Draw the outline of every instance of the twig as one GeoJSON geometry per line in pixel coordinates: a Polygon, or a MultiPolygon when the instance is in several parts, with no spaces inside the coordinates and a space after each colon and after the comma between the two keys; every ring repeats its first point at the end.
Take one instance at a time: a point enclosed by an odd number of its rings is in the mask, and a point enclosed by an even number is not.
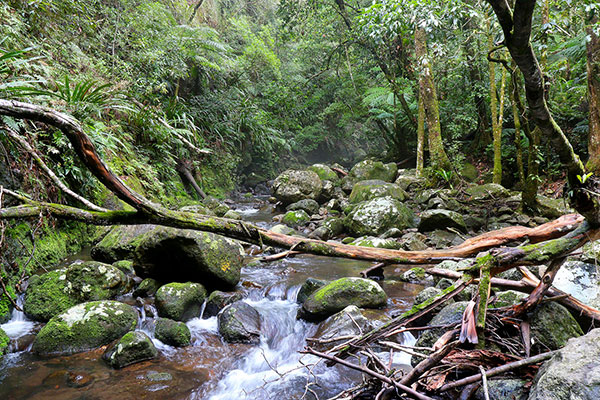
{"type": "Polygon", "coordinates": [[[375,378],[381,381],[389,384],[403,391],[420,400],[433,400],[433,399],[416,391],[411,388],[397,382],[386,376],[365,367],[350,363],[350,362],[328,354],[319,352],[311,348],[308,348],[300,353],[312,354],[335,363],[338,363],[352,369],[362,372],[375,378]]]}
{"type": "Polygon", "coordinates": [[[479,369],[481,373],[481,377],[483,385],[485,400],[490,400],[486,374],[485,369],[482,367],[484,366],[479,366],[479,369]]]}
{"type": "Polygon", "coordinates": [[[436,365],[448,354],[458,345],[458,341],[450,343],[443,347],[439,350],[431,354],[430,356],[423,360],[413,369],[406,375],[402,378],[403,379],[399,382],[406,385],[410,385],[418,380],[423,374],[436,365]]]}
{"type": "MultiPolygon", "coordinates": [[[[485,377],[491,377],[503,373],[528,365],[544,361],[550,358],[558,352],[558,350],[540,354],[532,357],[526,358],[516,361],[485,371],[485,377]]],[[[479,381],[482,377],[482,374],[477,374],[452,382],[441,387],[438,391],[443,392],[455,388],[479,381]]]]}
{"type": "Polygon", "coordinates": [[[289,251],[284,251],[273,255],[261,257],[259,260],[262,262],[269,262],[278,260],[299,254],[302,252],[298,251],[295,251],[287,250],[289,251]]]}

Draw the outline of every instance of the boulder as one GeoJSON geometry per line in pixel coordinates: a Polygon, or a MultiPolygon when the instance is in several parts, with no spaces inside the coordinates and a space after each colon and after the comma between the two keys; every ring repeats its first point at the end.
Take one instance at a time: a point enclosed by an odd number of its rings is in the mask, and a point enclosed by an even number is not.
{"type": "Polygon", "coordinates": [[[427,249],[427,245],[425,244],[427,237],[421,233],[417,232],[408,232],[400,238],[400,244],[403,249],[411,251],[418,251],[427,249]]]}
{"type": "Polygon", "coordinates": [[[510,196],[509,191],[499,184],[489,183],[482,185],[475,185],[471,186],[466,189],[466,193],[470,196],[472,200],[480,200],[493,199],[506,198],[510,196]]]}
{"type": "Polygon", "coordinates": [[[317,330],[313,336],[316,339],[329,341],[323,348],[330,348],[346,340],[348,336],[357,336],[374,328],[372,323],[363,315],[358,307],[352,305],[345,308],[341,311],[329,317],[318,325],[317,330]]]}
{"type": "Polygon", "coordinates": [[[218,322],[219,332],[225,341],[229,343],[245,343],[258,344],[260,341],[260,331],[261,321],[259,312],[248,304],[241,301],[237,301],[224,309],[218,316],[218,322]]]}
{"type": "Polygon", "coordinates": [[[297,202],[291,204],[286,207],[286,211],[294,211],[301,210],[305,212],[309,215],[318,214],[319,210],[319,204],[317,201],[310,199],[304,199],[297,202]]]}
{"type": "Polygon", "coordinates": [[[435,210],[430,210],[422,212],[420,216],[421,219],[418,228],[419,232],[427,232],[439,229],[453,228],[467,233],[467,228],[463,219],[462,215],[454,211],[437,209],[435,210]]]}
{"type": "Polygon", "coordinates": [[[89,301],[112,299],[129,291],[131,287],[129,278],[121,271],[114,266],[92,261],[71,264],[68,268],[51,271],[39,276],[30,278],[29,286],[24,299],[24,312],[32,319],[44,322],[77,304],[89,301]]]}
{"type": "Polygon", "coordinates": [[[569,400],[573,399],[584,400],[595,400],[600,398],[600,369],[597,364],[600,357],[600,329],[593,329],[586,335],[568,340],[564,348],[542,365],[535,378],[529,396],[529,400],[569,400]]]}
{"type": "Polygon", "coordinates": [[[391,239],[384,239],[376,237],[370,236],[361,237],[356,239],[350,243],[350,245],[359,246],[379,248],[396,249],[401,249],[401,244],[395,240],[391,239]]]}
{"type": "Polygon", "coordinates": [[[354,204],[380,197],[388,196],[400,201],[404,201],[407,197],[407,193],[398,186],[398,185],[380,180],[367,180],[365,181],[360,181],[355,184],[349,197],[349,203],[354,204]]]}
{"type": "Polygon", "coordinates": [[[133,262],[130,260],[121,260],[116,262],[115,262],[111,265],[113,266],[129,276],[131,276],[135,275],[135,271],[133,267],[133,262]]]}
{"type": "Polygon", "coordinates": [[[321,180],[328,180],[332,182],[335,182],[339,180],[337,173],[328,166],[323,164],[315,164],[307,168],[307,170],[314,172],[318,175],[321,180]]]}
{"type": "Polygon", "coordinates": [[[242,299],[242,294],[236,292],[230,293],[219,291],[213,291],[209,296],[206,302],[205,309],[204,308],[203,318],[209,318],[217,315],[222,309],[228,305],[238,301],[242,299]]]}
{"type": "Polygon", "coordinates": [[[154,334],[157,339],[166,344],[176,347],[185,347],[191,345],[191,333],[187,325],[184,323],[165,318],[158,318],[156,321],[154,334]]]}
{"type": "Polygon", "coordinates": [[[239,282],[242,263],[243,249],[239,243],[221,236],[205,232],[161,227],[146,234],[135,249],[134,267],[139,276],[153,278],[159,281],[189,281],[202,283],[212,288],[225,289],[234,287],[239,282]]]}
{"type": "Polygon", "coordinates": [[[222,216],[225,218],[237,220],[242,220],[242,218],[241,214],[233,210],[229,210],[222,216]]]}
{"type": "Polygon", "coordinates": [[[151,278],[147,278],[142,281],[134,291],[133,294],[136,297],[143,297],[154,296],[157,291],[161,285],[159,282],[151,278]]]}
{"type": "Polygon", "coordinates": [[[321,320],[342,310],[349,305],[353,305],[363,308],[379,308],[385,306],[387,301],[387,296],[381,287],[375,282],[369,279],[355,278],[341,278],[330,283],[313,292],[304,302],[299,312],[299,317],[311,321],[321,320]]]}
{"type": "Polygon", "coordinates": [[[554,302],[544,303],[538,306],[533,313],[530,319],[532,343],[532,350],[540,352],[559,349],[565,345],[569,339],[583,335],[583,331],[577,322],[565,307],[554,302]]]}
{"type": "Polygon", "coordinates": [[[328,281],[311,278],[307,278],[307,280],[303,283],[298,292],[296,301],[299,303],[303,303],[310,295],[320,288],[326,285],[328,281]]]}
{"type": "Polygon", "coordinates": [[[200,316],[201,307],[206,297],[206,290],[201,284],[188,282],[186,283],[171,283],[160,287],[156,293],[156,297],[155,302],[159,316],[169,318],[178,321],[185,321],[200,316]]]}
{"type": "MultiPolygon", "coordinates": [[[[489,399],[500,400],[527,400],[529,391],[527,380],[516,378],[499,378],[501,379],[488,378],[488,385],[489,399]]],[[[476,400],[486,400],[483,388],[479,386],[473,398],[476,400]]]]}
{"type": "MultiPolygon", "coordinates": [[[[600,276],[597,265],[580,261],[573,259],[568,259],[561,267],[557,273],[553,283],[556,288],[569,294],[580,300],[584,303],[595,308],[600,306],[600,276]]],[[[584,247],[584,255],[586,250],[584,247]]]]}
{"type": "Polygon", "coordinates": [[[289,211],[283,216],[282,221],[285,225],[292,227],[296,227],[305,224],[310,221],[310,217],[305,211],[301,210],[294,211],[289,211]]]}
{"type": "Polygon", "coordinates": [[[349,175],[354,181],[369,180],[381,180],[387,182],[392,182],[396,179],[396,175],[398,171],[397,165],[394,163],[385,164],[380,161],[365,160],[358,163],[350,170],[349,175]]]}
{"type": "Polygon", "coordinates": [[[538,205],[538,209],[541,215],[548,218],[553,219],[561,217],[563,215],[575,212],[572,208],[569,207],[567,198],[560,198],[556,199],[547,197],[542,195],[538,195],[537,198],[538,205]]]}
{"type": "Polygon", "coordinates": [[[149,337],[144,332],[137,331],[127,333],[117,342],[106,350],[102,358],[110,365],[114,368],[119,369],[137,363],[156,358],[158,355],[158,351],[149,337]]]}
{"type": "Polygon", "coordinates": [[[299,232],[292,228],[286,225],[282,224],[278,224],[269,229],[269,231],[276,233],[295,236],[300,236],[299,232]]]}
{"type": "Polygon", "coordinates": [[[344,222],[346,227],[351,234],[356,236],[371,235],[378,235],[382,234],[391,228],[405,229],[411,227],[415,227],[415,216],[412,210],[407,207],[399,201],[390,197],[382,197],[360,203],[349,213],[344,222]]]}
{"type": "Polygon", "coordinates": [[[0,361],[2,360],[2,356],[7,353],[10,342],[10,338],[2,328],[0,328],[0,361]]]}
{"type": "Polygon", "coordinates": [[[416,171],[413,169],[409,170],[399,170],[397,179],[393,182],[397,185],[402,189],[406,191],[413,191],[424,185],[426,182],[424,178],[416,176],[416,171]]]}
{"type": "Polygon", "coordinates": [[[116,301],[105,300],[79,304],[52,318],[38,333],[33,344],[33,351],[39,355],[71,354],[90,350],[105,345],[122,336],[136,327],[138,318],[138,314],[133,307],[116,301]]]}
{"type": "Polygon", "coordinates": [[[310,199],[317,200],[323,188],[323,184],[317,173],[311,171],[291,170],[285,171],[276,178],[273,185],[274,196],[284,204],[290,204],[305,199],[310,199]]]}
{"type": "Polygon", "coordinates": [[[207,207],[216,215],[220,217],[224,217],[227,212],[230,211],[230,207],[220,201],[212,196],[208,196],[202,200],[203,204],[207,207]]]}
{"type": "Polygon", "coordinates": [[[179,211],[186,212],[190,212],[199,214],[212,216],[216,214],[209,208],[203,204],[192,204],[194,205],[190,205],[182,207],[181,207],[179,211]]]}
{"type": "Polygon", "coordinates": [[[425,269],[421,267],[413,267],[402,274],[399,278],[401,281],[410,283],[419,284],[432,284],[434,281],[433,277],[425,272],[425,269]]]}
{"type": "Polygon", "coordinates": [[[120,260],[133,259],[134,251],[139,243],[144,234],[158,228],[156,225],[122,225],[112,227],[106,235],[91,250],[91,257],[95,260],[107,263],[113,263],[120,260]]]}

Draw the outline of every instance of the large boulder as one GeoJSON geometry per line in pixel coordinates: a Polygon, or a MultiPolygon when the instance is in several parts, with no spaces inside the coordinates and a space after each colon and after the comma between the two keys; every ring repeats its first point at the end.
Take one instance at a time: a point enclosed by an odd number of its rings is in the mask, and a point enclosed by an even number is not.
{"type": "Polygon", "coordinates": [[[149,337],[144,333],[139,331],[127,332],[117,343],[107,349],[103,355],[103,359],[114,368],[119,369],[137,363],[156,358],[158,355],[158,351],[149,337]]]}
{"type": "Polygon", "coordinates": [[[294,211],[289,211],[283,216],[282,221],[285,225],[292,227],[296,227],[305,224],[310,221],[310,216],[303,210],[296,210],[294,211]]]}
{"type": "Polygon", "coordinates": [[[297,296],[296,300],[298,303],[302,303],[313,293],[320,288],[326,285],[328,281],[312,278],[309,277],[302,285],[299,290],[297,296]]]}
{"type": "Polygon", "coordinates": [[[310,199],[304,199],[297,202],[291,204],[286,207],[286,211],[294,211],[301,210],[305,211],[309,215],[317,214],[319,211],[319,204],[317,201],[310,199]]]}
{"type": "Polygon", "coordinates": [[[149,277],[162,281],[188,281],[199,282],[211,288],[225,289],[234,287],[239,282],[242,263],[243,250],[240,244],[232,240],[211,233],[162,227],[152,231],[145,235],[136,248],[135,252],[134,267],[140,277],[149,277]]]}
{"type": "Polygon", "coordinates": [[[133,259],[134,251],[139,243],[144,234],[158,228],[156,225],[121,225],[112,227],[106,235],[91,250],[91,257],[95,260],[107,263],[113,263],[119,260],[129,259],[133,259]]]}
{"type": "Polygon", "coordinates": [[[315,321],[322,320],[342,310],[348,306],[353,305],[363,308],[379,308],[385,306],[387,301],[387,296],[381,287],[375,282],[369,279],[355,278],[341,278],[330,283],[313,292],[304,302],[299,312],[299,317],[311,321],[315,321]]]}
{"type": "Polygon", "coordinates": [[[354,204],[380,197],[388,196],[400,201],[404,201],[407,196],[406,192],[397,185],[380,180],[368,180],[364,181],[360,181],[355,184],[349,197],[349,203],[354,204]]]}
{"type": "Polygon", "coordinates": [[[448,210],[437,209],[435,210],[428,210],[421,213],[420,217],[421,219],[418,228],[420,232],[426,232],[438,229],[454,228],[463,232],[468,232],[462,215],[457,212],[448,210]]]}
{"type": "Polygon", "coordinates": [[[218,324],[219,332],[225,341],[229,343],[247,343],[258,344],[260,341],[260,331],[261,321],[259,312],[248,304],[242,301],[237,301],[224,309],[218,316],[218,324]]]}
{"type": "Polygon", "coordinates": [[[541,352],[548,350],[555,350],[564,346],[569,339],[583,335],[583,331],[577,322],[568,310],[563,306],[554,302],[542,304],[536,308],[530,319],[532,343],[532,349],[541,352]]]}
{"type": "Polygon", "coordinates": [[[349,243],[350,245],[366,247],[382,248],[393,249],[400,249],[401,245],[399,242],[392,239],[385,239],[377,237],[370,236],[361,237],[356,239],[349,243]]]}
{"type": "Polygon", "coordinates": [[[112,299],[119,295],[125,294],[131,288],[129,279],[124,273],[114,266],[92,261],[72,264],[67,268],[51,271],[40,276],[32,277],[24,299],[24,311],[32,319],[39,321],[46,321],[77,304],[89,301],[112,299]]]}
{"type": "Polygon", "coordinates": [[[79,304],[52,318],[38,333],[33,344],[33,352],[43,355],[62,354],[71,354],[90,350],[105,345],[122,336],[136,327],[138,314],[133,307],[116,301],[105,300],[79,304]]]}
{"type": "Polygon", "coordinates": [[[475,185],[471,186],[466,189],[466,193],[470,196],[472,200],[477,200],[496,199],[505,198],[510,196],[510,192],[501,185],[492,183],[481,185],[475,185]]]}
{"type": "Polygon", "coordinates": [[[274,196],[280,201],[285,204],[290,204],[305,199],[310,199],[317,200],[323,188],[323,184],[317,173],[312,171],[290,170],[285,171],[276,178],[273,185],[274,196]]]}
{"type": "Polygon", "coordinates": [[[396,175],[398,171],[397,165],[394,163],[385,164],[380,161],[365,160],[356,164],[350,171],[348,176],[355,181],[368,180],[381,180],[387,182],[392,182],[396,179],[396,175]]]}
{"type": "MultiPolygon", "coordinates": [[[[573,296],[586,304],[596,308],[600,306],[600,275],[598,272],[598,268],[594,261],[586,257],[586,260],[593,262],[591,263],[569,259],[563,264],[557,273],[553,283],[553,286],[573,296]]],[[[590,246],[586,249],[584,245],[584,254],[589,254],[590,246]]]]}
{"type": "Polygon", "coordinates": [[[176,347],[185,347],[191,345],[191,333],[187,325],[184,323],[165,318],[157,318],[155,326],[155,337],[163,343],[176,347]]]}
{"type": "Polygon", "coordinates": [[[172,283],[162,286],[157,290],[155,300],[156,305],[159,316],[169,318],[178,321],[186,321],[199,316],[204,301],[206,297],[206,290],[201,284],[188,282],[186,283],[172,283]]]}
{"type": "Polygon", "coordinates": [[[203,318],[209,318],[217,315],[222,309],[228,305],[243,299],[242,298],[242,294],[236,292],[230,293],[219,291],[213,291],[207,299],[205,307],[203,314],[203,318]]]}
{"type": "Polygon", "coordinates": [[[344,222],[346,227],[351,234],[357,236],[378,235],[382,234],[391,228],[405,229],[406,228],[415,227],[415,216],[412,210],[396,199],[389,197],[382,197],[360,203],[349,213],[344,222]]]}
{"type": "Polygon", "coordinates": [[[334,171],[328,166],[324,164],[315,164],[307,168],[307,170],[315,172],[322,181],[327,180],[332,182],[336,182],[339,178],[336,172],[334,171]]]}
{"type": "Polygon", "coordinates": [[[578,338],[570,339],[563,348],[540,368],[534,380],[529,396],[529,400],[569,400],[573,399],[584,400],[595,400],[600,398],[600,368],[598,364],[600,357],[600,329],[593,329],[587,334],[578,338]]]}
{"type": "Polygon", "coordinates": [[[313,337],[323,341],[327,341],[327,347],[332,347],[344,340],[349,336],[357,336],[369,331],[373,328],[372,322],[363,315],[358,307],[352,305],[345,308],[341,311],[329,317],[320,323],[313,337]]]}

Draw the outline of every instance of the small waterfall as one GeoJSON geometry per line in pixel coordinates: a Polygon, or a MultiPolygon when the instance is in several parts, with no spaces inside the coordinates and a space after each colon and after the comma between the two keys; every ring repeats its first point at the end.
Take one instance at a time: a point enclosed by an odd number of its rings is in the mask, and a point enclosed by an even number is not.
{"type": "MultiPolygon", "coordinates": [[[[27,318],[23,312],[19,311],[15,308],[12,312],[11,319],[7,323],[0,325],[0,326],[13,341],[28,334],[34,329],[35,323],[27,318]]],[[[23,309],[23,294],[17,297],[16,302],[19,308],[23,309]]]]}

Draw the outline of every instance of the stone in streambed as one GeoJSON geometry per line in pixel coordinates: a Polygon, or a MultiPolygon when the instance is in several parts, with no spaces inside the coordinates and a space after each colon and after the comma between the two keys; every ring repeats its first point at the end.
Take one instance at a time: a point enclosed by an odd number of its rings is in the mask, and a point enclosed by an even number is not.
{"type": "Polygon", "coordinates": [[[219,332],[225,341],[229,343],[243,343],[258,344],[260,341],[260,328],[261,324],[260,315],[256,309],[244,302],[238,301],[226,307],[218,316],[218,320],[219,332]]]}
{"type": "Polygon", "coordinates": [[[297,302],[302,303],[313,293],[320,288],[326,285],[328,281],[312,278],[308,278],[301,287],[297,295],[297,302]]]}
{"type": "Polygon", "coordinates": [[[206,296],[206,290],[201,284],[188,282],[186,283],[171,283],[160,287],[156,293],[156,297],[155,302],[159,316],[169,318],[178,321],[186,321],[200,315],[201,308],[206,296]]]}
{"type": "Polygon", "coordinates": [[[191,332],[185,323],[165,318],[158,318],[155,327],[155,337],[163,343],[176,347],[185,347],[191,345],[191,332]]]}
{"type": "Polygon", "coordinates": [[[463,232],[468,232],[462,215],[454,211],[439,209],[434,210],[429,210],[422,212],[420,216],[421,218],[418,228],[420,232],[426,232],[441,229],[453,228],[463,232]]]}
{"type": "Polygon", "coordinates": [[[150,339],[145,333],[138,331],[126,333],[120,340],[106,350],[102,358],[114,368],[119,369],[137,363],[152,359],[158,357],[158,351],[150,339]]]}
{"type": "Polygon", "coordinates": [[[387,296],[381,287],[375,282],[367,279],[357,278],[343,278],[334,281],[322,287],[310,295],[304,302],[302,307],[299,311],[298,317],[311,321],[316,321],[321,320],[342,310],[349,305],[353,305],[363,308],[377,308],[385,306],[387,301],[387,296]]]}
{"type": "Polygon", "coordinates": [[[143,235],[153,230],[159,228],[155,225],[123,225],[112,227],[102,240],[91,249],[91,256],[94,260],[109,263],[113,263],[121,260],[132,259],[134,251],[143,235]]]}
{"type": "Polygon", "coordinates": [[[407,193],[397,185],[380,180],[367,180],[358,182],[354,185],[351,193],[349,197],[349,202],[352,204],[356,204],[365,201],[380,197],[384,197],[388,196],[400,201],[404,201],[407,197],[407,193]]]}
{"type": "Polygon", "coordinates": [[[219,291],[213,291],[207,299],[203,315],[203,318],[209,318],[215,316],[224,308],[228,305],[236,302],[242,300],[242,294],[236,292],[230,293],[219,291]]]}
{"type": "Polygon", "coordinates": [[[391,228],[405,229],[406,228],[415,227],[415,216],[412,210],[396,199],[389,197],[382,197],[360,203],[349,213],[344,222],[346,227],[350,234],[357,236],[378,235],[382,234],[391,228]]]}
{"type": "Polygon", "coordinates": [[[324,340],[329,342],[325,345],[317,345],[318,349],[328,348],[340,343],[343,340],[347,340],[348,335],[356,336],[369,331],[373,328],[373,324],[363,315],[358,307],[352,305],[345,308],[341,311],[329,317],[320,323],[314,336],[315,339],[324,340]]]}
{"type": "Polygon", "coordinates": [[[285,205],[290,204],[305,199],[310,199],[314,200],[318,199],[323,187],[323,183],[316,172],[311,171],[291,170],[285,171],[276,178],[273,185],[274,196],[285,205]]]}

